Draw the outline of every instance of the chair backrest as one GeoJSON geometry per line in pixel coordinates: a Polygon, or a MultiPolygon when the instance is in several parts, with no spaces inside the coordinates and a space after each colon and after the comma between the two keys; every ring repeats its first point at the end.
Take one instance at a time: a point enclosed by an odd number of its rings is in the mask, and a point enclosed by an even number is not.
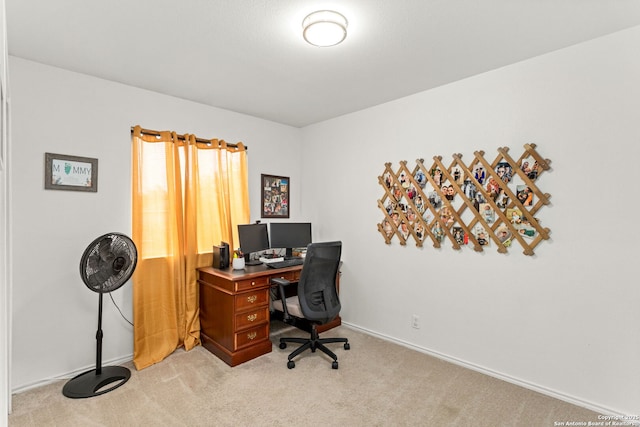
{"type": "Polygon", "coordinates": [[[341,306],[336,287],[337,278],[341,257],[342,241],[312,243],[308,245],[306,255],[298,285],[298,296],[301,310],[305,318],[311,321],[323,324],[332,320],[339,314],[341,306]]]}

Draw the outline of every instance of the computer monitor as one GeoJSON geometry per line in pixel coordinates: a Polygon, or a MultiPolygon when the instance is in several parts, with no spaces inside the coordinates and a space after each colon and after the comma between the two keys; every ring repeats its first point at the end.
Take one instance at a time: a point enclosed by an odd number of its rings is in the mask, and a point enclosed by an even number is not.
{"type": "Polygon", "coordinates": [[[298,248],[305,247],[312,242],[311,223],[274,222],[270,224],[271,248],[282,248],[286,249],[286,257],[292,257],[292,248],[298,248]]]}
{"type": "Polygon", "coordinates": [[[250,224],[238,225],[238,234],[240,249],[244,254],[246,265],[258,265],[262,263],[257,260],[251,260],[250,254],[262,251],[270,248],[269,241],[269,237],[267,228],[267,224],[257,224],[250,224]]]}

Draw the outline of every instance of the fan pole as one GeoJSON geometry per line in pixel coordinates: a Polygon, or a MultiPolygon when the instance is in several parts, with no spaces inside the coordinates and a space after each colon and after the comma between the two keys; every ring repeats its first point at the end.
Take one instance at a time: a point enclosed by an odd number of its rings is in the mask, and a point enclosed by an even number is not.
{"type": "Polygon", "coordinates": [[[103,298],[103,294],[99,292],[99,296],[98,325],[96,335],[97,348],[96,353],[96,375],[102,375],[102,341],[103,337],[102,324],[103,298]]]}

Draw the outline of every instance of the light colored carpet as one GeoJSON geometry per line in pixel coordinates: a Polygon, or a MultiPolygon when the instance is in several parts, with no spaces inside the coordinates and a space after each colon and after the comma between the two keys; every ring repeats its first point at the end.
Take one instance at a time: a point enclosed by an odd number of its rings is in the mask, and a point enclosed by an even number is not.
{"type": "Polygon", "coordinates": [[[345,351],[340,344],[330,345],[339,357],[340,369],[333,370],[329,359],[320,352],[307,352],[298,357],[295,369],[286,369],[286,355],[295,347],[279,350],[276,340],[281,336],[306,336],[303,331],[274,324],[272,338],[274,345],[272,353],[231,368],[200,346],[189,352],[178,350],[162,362],[138,372],[130,363],[124,365],[132,370],[131,379],[121,387],[101,396],[87,399],[70,399],[63,396],[61,391],[65,381],[54,383],[13,396],[13,412],[9,417],[9,427],[30,426],[270,426],[497,426],[553,426],[555,422],[580,421],[598,421],[596,413],[426,355],[343,326],[326,332],[321,336],[341,336],[349,338],[352,350],[345,351]]]}

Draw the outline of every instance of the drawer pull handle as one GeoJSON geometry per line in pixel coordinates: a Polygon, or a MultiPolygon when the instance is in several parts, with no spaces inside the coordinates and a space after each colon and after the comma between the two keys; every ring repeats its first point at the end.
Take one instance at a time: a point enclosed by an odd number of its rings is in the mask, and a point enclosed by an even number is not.
{"type": "Polygon", "coordinates": [[[258,317],[258,315],[256,314],[251,314],[247,316],[247,320],[250,322],[254,322],[258,317]]]}
{"type": "Polygon", "coordinates": [[[247,301],[252,304],[256,302],[257,298],[257,296],[256,295],[252,295],[247,297],[247,301]]]}
{"type": "Polygon", "coordinates": [[[257,336],[257,332],[251,332],[247,334],[247,338],[250,340],[254,340],[257,336]]]}
{"type": "Polygon", "coordinates": [[[251,286],[255,286],[256,282],[254,281],[252,281],[251,284],[251,286]]]}

